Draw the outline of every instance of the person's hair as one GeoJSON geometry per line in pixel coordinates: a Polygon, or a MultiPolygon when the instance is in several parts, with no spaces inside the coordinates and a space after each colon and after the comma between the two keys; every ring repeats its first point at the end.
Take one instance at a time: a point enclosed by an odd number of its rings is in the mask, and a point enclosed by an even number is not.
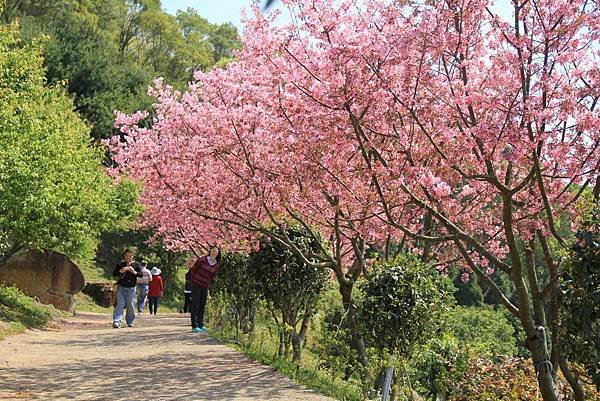
{"type": "Polygon", "coordinates": [[[220,262],[221,258],[221,250],[218,245],[214,245],[209,248],[208,255],[209,255],[213,248],[215,248],[219,251],[218,252],[216,259],[217,262],[220,262]]]}
{"type": "Polygon", "coordinates": [[[130,253],[133,254],[132,250],[128,249],[125,249],[122,253],[123,257],[126,253],[130,253]]]}
{"type": "Polygon", "coordinates": [[[148,262],[145,260],[144,260],[141,262],[141,266],[145,268],[146,266],[147,268],[148,262]]]}

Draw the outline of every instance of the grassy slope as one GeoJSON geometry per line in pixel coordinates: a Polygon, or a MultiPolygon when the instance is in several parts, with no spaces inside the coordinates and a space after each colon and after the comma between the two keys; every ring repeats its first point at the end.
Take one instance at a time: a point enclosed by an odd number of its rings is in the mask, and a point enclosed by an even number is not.
{"type": "Polygon", "coordinates": [[[27,296],[21,291],[14,287],[0,286],[0,340],[8,335],[22,332],[27,328],[37,328],[41,327],[57,316],[60,316],[63,312],[56,310],[53,306],[40,303],[35,299],[27,296]]]}

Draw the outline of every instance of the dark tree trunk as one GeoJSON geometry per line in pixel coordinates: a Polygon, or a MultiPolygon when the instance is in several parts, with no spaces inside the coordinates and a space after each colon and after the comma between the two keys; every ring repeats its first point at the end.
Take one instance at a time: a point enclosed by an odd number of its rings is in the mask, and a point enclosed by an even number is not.
{"type": "Polygon", "coordinates": [[[574,397],[576,401],[585,401],[585,392],[583,386],[579,380],[578,375],[572,372],[569,367],[567,362],[564,357],[559,351],[558,359],[560,368],[565,377],[573,391],[574,397]]]}
{"type": "Polygon", "coordinates": [[[368,363],[364,338],[360,332],[359,332],[356,320],[356,305],[354,304],[354,300],[352,296],[353,284],[340,283],[340,291],[345,311],[347,315],[348,323],[352,339],[352,345],[358,354],[358,361],[362,366],[366,367],[368,363]]]}
{"type": "Polygon", "coordinates": [[[293,353],[293,363],[300,364],[301,360],[301,356],[308,328],[309,318],[310,320],[310,312],[305,312],[301,323],[301,327],[299,332],[297,334],[295,326],[293,326],[293,331],[291,339],[292,343],[293,353]]]}
{"type": "Polygon", "coordinates": [[[533,333],[528,331],[529,339],[528,343],[537,377],[539,388],[544,401],[558,401],[558,398],[552,368],[547,350],[546,340],[542,330],[536,330],[533,333]]]}

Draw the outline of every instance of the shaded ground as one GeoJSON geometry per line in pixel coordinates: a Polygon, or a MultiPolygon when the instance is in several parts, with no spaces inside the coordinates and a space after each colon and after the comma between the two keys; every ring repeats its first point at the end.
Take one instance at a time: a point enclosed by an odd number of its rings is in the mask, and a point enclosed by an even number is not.
{"type": "Polygon", "coordinates": [[[134,328],[111,329],[109,316],[85,313],[62,322],[54,328],[10,337],[0,342],[0,399],[55,400],[285,400],[326,401],[332,399],[303,388],[269,368],[248,360],[241,354],[202,334],[191,333],[188,319],[176,314],[152,316],[144,315],[137,319],[134,328]]]}

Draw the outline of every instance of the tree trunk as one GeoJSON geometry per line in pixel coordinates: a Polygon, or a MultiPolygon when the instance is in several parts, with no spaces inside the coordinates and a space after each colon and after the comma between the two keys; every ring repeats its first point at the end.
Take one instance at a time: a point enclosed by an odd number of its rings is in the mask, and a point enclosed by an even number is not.
{"type": "Polygon", "coordinates": [[[534,330],[534,332],[528,332],[529,342],[528,342],[537,377],[539,388],[544,401],[558,401],[558,397],[549,356],[547,349],[546,341],[543,330],[534,330]]]}
{"type": "Polygon", "coordinates": [[[301,360],[301,356],[304,345],[310,317],[310,313],[305,311],[302,321],[300,330],[297,334],[295,326],[293,326],[293,330],[291,340],[292,340],[293,356],[293,363],[300,364],[301,360]]]}
{"type": "Polygon", "coordinates": [[[352,296],[353,284],[346,284],[340,281],[340,291],[342,298],[345,311],[347,315],[348,323],[352,339],[352,346],[357,351],[359,363],[364,367],[366,367],[368,363],[364,338],[358,330],[356,319],[356,307],[352,296]]]}
{"type": "Polygon", "coordinates": [[[573,391],[575,401],[585,401],[585,392],[583,386],[579,380],[578,375],[573,373],[570,369],[566,360],[559,350],[558,353],[559,353],[558,357],[559,363],[560,368],[565,377],[573,391]]]}
{"type": "Polygon", "coordinates": [[[285,350],[285,333],[283,328],[281,329],[280,330],[279,337],[278,356],[280,358],[282,358],[284,356],[285,350]]]}
{"type": "Polygon", "coordinates": [[[248,316],[243,329],[244,334],[248,334],[252,335],[254,333],[256,322],[256,317],[257,309],[254,305],[248,312],[248,316]]]}

